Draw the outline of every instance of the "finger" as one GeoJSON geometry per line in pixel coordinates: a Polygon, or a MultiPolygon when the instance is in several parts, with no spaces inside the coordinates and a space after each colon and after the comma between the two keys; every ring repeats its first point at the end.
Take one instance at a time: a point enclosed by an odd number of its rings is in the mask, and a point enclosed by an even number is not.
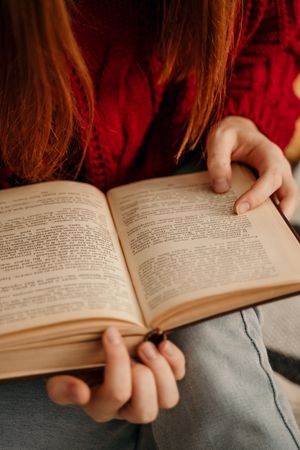
{"type": "Polygon", "coordinates": [[[149,368],[141,364],[134,363],[132,367],[132,395],[130,403],[128,403],[119,410],[118,416],[120,419],[124,419],[130,422],[144,424],[152,422],[156,419],[159,410],[155,380],[153,374],[149,368]]]}
{"type": "Polygon", "coordinates": [[[178,403],[179,395],[176,381],[171,368],[167,361],[151,342],[145,342],[138,347],[138,354],[144,364],[150,368],[154,376],[156,385],[158,402],[159,407],[164,408],[172,408],[178,403]]]}
{"type": "Polygon", "coordinates": [[[130,399],[132,387],[131,372],[131,365],[130,358],[125,345],[119,332],[114,327],[110,327],[103,335],[103,347],[105,355],[105,360],[106,364],[104,372],[104,380],[103,384],[93,390],[91,398],[89,402],[83,409],[95,420],[99,422],[110,420],[116,417],[119,409],[130,399]]]}
{"type": "Polygon", "coordinates": [[[289,219],[292,217],[297,207],[299,200],[299,191],[297,185],[293,179],[289,179],[287,182],[283,183],[282,187],[275,193],[279,202],[279,207],[283,214],[289,219]]]}
{"type": "Polygon", "coordinates": [[[70,376],[64,375],[66,376],[55,376],[48,380],[47,385],[47,390],[49,398],[54,402],[60,405],[75,404],[79,405],[83,405],[87,403],[90,399],[91,392],[89,387],[85,382],[77,378],[70,376]]]}
{"type": "Polygon", "coordinates": [[[230,130],[222,131],[222,129],[217,129],[211,133],[207,143],[206,151],[207,155],[207,166],[213,190],[217,193],[221,193],[225,192],[230,188],[231,182],[231,155],[235,145],[235,134],[230,130]]]}
{"type": "Polygon", "coordinates": [[[185,373],[185,359],[184,355],[178,347],[168,340],[163,340],[159,345],[158,349],[168,362],[172,370],[176,380],[180,380],[184,377],[185,373]]]}
{"type": "Polygon", "coordinates": [[[268,170],[261,175],[259,179],[255,182],[251,188],[247,191],[235,202],[234,209],[237,214],[241,214],[260,205],[269,197],[278,190],[282,183],[282,177],[280,171],[268,170]]]}

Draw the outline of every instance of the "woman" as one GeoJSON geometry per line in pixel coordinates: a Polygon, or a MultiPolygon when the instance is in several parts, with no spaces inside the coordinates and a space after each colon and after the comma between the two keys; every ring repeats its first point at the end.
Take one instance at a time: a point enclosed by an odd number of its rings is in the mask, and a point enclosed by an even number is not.
{"type": "MultiPolygon", "coordinates": [[[[172,173],[186,149],[201,148],[206,141],[207,162],[214,190],[220,193],[228,190],[230,183],[230,160],[240,160],[255,166],[260,176],[256,184],[235,203],[236,212],[241,213],[258,205],[274,192],[283,211],[290,216],[296,204],[297,192],[289,166],[276,144],[285,145],[300,107],[289,91],[287,103],[293,106],[279,132],[263,108],[272,110],[274,99],[265,105],[262,83],[249,81],[249,96],[243,100],[247,74],[255,75],[255,40],[264,21],[278,10],[266,0],[258,7],[249,2],[245,4],[244,21],[240,31],[241,14],[238,0],[146,2],[128,1],[81,1],[71,4],[58,0],[29,0],[25,2],[2,0],[0,4],[2,68],[0,78],[0,115],[1,181],[2,187],[56,178],[76,178],[87,181],[104,190],[130,180],[172,173]],[[233,63],[234,69],[223,114],[224,119],[220,121],[226,78],[233,63]],[[260,133],[254,121],[266,135],[260,133]]],[[[38,449],[155,448],[223,449],[228,448],[294,449],[299,448],[299,436],[289,408],[274,383],[262,341],[257,311],[250,309],[173,334],[174,342],[166,341],[157,348],[150,343],[141,344],[137,351],[142,363],[132,363],[117,330],[110,327],[103,336],[106,364],[103,382],[91,389],[83,380],[69,376],[52,377],[47,383],[48,394],[56,405],[47,402],[41,380],[8,382],[0,386],[0,431],[2,448],[38,449]],[[185,355],[187,359],[187,373],[184,379],[185,355]],[[78,405],[65,409],[57,405],[78,405]],[[182,380],[178,389],[176,380],[182,380]]],[[[290,69],[284,80],[287,86],[296,73],[296,58],[287,47],[282,46],[281,57],[290,69]]],[[[289,2],[279,1],[289,24],[289,2]]]]}

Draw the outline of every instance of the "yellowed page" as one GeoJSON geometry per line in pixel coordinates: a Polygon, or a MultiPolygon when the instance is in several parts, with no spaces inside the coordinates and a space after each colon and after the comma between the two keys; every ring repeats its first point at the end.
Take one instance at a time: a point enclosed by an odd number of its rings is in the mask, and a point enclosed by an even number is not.
{"type": "Polygon", "coordinates": [[[300,248],[296,239],[286,225],[270,200],[260,207],[242,216],[238,216],[233,213],[233,202],[254,183],[254,177],[246,170],[234,165],[233,187],[228,193],[220,195],[212,192],[207,173],[197,173],[170,177],[139,182],[111,190],[108,197],[134,285],[148,323],[173,307],[198,298],[261,287],[267,285],[273,286],[288,281],[300,281],[299,263],[300,259],[300,248]]]}
{"type": "MultiPolygon", "coordinates": [[[[1,352],[0,380],[12,378],[54,373],[58,372],[97,367],[103,365],[105,360],[103,349],[100,340],[95,339],[88,342],[80,342],[56,346],[46,346],[39,348],[29,348],[13,351],[10,350],[1,352]]],[[[136,347],[142,340],[142,336],[125,336],[124,339],[125,344],[130,354],[135,354],[136,347]]]]}
{"type": "Polygon", "coordinates": [[[142,323],[141,315],[104,194],[92,186],[82,183],[58,181],[0,191],[0,334],[57,322],[99,317],[127,320],[142,323]]]}

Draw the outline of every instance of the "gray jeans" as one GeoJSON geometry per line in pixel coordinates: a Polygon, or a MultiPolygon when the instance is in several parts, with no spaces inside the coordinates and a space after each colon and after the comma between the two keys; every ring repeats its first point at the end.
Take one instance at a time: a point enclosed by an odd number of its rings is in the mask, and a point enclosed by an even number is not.
{"type": "Polygon", "coordinates": [[[115,421],[105,424],[97,424],[87,417],[76,407],[69,406],[65,407],[56,406],[47,399],[43,380],[11,381],[0,384],[0,449],[29,450],[92,450],[96,449],[119,450],[135,449],[198,450],[291,450],[300,449],[299,431],[286,400],[275,384],[263,342],[257,312],[252,308],[177,331],[171,338],[184,350],[187,360],[187,375],[180,384],[181,400],[178,406],[172,410],[162,411],[154,424],[145,426],[134,425],[121,421],[115,421]]]}

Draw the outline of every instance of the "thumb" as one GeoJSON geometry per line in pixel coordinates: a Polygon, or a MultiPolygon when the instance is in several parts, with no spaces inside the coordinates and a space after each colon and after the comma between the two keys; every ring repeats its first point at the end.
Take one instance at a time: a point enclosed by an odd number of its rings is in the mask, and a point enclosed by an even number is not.
{"type": "Polygon", "coordinates": [[[47,383],[47,390],[49,398],[55,403],[61,405],[75,404],[82,405],[86,404],[89,401],[91,393],[89,387],[81,380],[77,378],[71,376],[65,375],[67,376],[56,376],[49,379],[47,383]]]}

